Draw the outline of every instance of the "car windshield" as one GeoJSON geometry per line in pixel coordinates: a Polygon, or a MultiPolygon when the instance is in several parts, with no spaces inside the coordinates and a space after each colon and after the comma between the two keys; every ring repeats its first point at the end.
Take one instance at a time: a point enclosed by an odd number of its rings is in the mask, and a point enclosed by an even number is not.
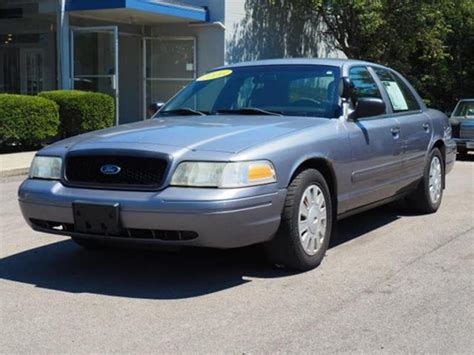
{"type": "Polygon", "coordinates": [[[316,65],[269,65],[259,66],[238,67],[214,71],[199,78],[187,86],[166,104],[156,117],[175,115],[198,115],[220,114],[308,116],[334,118],[339,116],[338,88],[339,78],[339,68],[334,66],[316,65]]]}
{"type": "Polygon", "coordinates": [[[474,118],[474,101],[462,101],[464,102],[460,102],[455,111],[453,115],[455,117],[465,117],[474,118]]]}

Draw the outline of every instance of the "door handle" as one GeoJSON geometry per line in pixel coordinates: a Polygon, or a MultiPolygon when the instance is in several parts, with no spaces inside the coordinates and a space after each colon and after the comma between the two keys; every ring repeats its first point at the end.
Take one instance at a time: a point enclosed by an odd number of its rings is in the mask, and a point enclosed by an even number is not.
{"type": "Polygon", "coordinates": [[[398,137],[400,133],[400,127],[392,127],[390,130],[390,131],[395,138],[399,138],[398,137]]]}
{"type": "Polygon", "coordinates": [[[430,128],[430,127],[429,123],[423,123],[422,125],[423,129],[427,132],[429,132],[430,128]]]}

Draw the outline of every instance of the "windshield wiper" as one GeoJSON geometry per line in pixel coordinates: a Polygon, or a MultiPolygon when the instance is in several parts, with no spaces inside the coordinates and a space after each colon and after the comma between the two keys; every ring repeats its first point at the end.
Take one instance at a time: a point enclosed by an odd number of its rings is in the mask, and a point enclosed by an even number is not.
{"type": "Polygon", "coordinates": [[[189,108],[177,108],[179,109],[168,110],[159,112],[159,115],[165,114],[180,115],[199,115],[204,116],[208,114],[208,113],[201,111],[196,110],[189,108]]]}
{"type": "Polygon", "coordinates": [[[270,111],[258,108],[252,107],[243,107],[245,108],[235,109],[227,109],[217,110],[218,115],[219,114],[233,114],[252,115],[272,115],[281,116],[283,115],[279,112],[275,111],[270,111]]]}

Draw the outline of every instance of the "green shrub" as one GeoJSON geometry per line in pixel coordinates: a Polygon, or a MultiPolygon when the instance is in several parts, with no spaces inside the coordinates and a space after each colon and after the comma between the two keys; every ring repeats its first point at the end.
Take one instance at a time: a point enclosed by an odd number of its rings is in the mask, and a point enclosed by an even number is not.
{"type": "Polygon", "coordinates": [[[59,106],[59,111],[61,124],[59,130],[61,137],[68,137],[82,133],[95,130],[109,127],[114,124],[115,114],[115,100],[110,96],[105,94],[93,92],[88,92],[73,90],[57,90],[55,91],[40,92],[39,96],[55,101],[59,106]]]}
{"type": "Polygon", "coordinates": [[[42,142],[57,135],[59,123],[59,116],[58,107],[56,103],[45,98],[33,96],[6,94],[0,94],[0,146],[2,151],[11,150],[6,147],[11,147],[20,144],[22,149],[34,148],[39,146],[42,142]]]}

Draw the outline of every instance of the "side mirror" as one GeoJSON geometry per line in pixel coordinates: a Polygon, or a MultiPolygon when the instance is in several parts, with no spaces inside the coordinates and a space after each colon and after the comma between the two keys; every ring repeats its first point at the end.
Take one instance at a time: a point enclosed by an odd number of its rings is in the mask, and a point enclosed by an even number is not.
{"type": "Polygon", "coordinates": [[[147,118],[151,118],[166,104],[163,102],[157,102],[150,104],[147,108],[147,110],[146,114],[147,118]]]}
{"type": "Polygon", "coordinates": [[[385,104],[383,100],[379,98],[365,97],[367,98],[359,98],[357,102],[355,110],[353,113],[352,118],[355,119],[365,117],[369,117],[374,116],[381,115],[385,113],[385,104]]]}
{"type": "Polygon", "coordinates": [[[156,105],[158,110],[162,108],[165,104],[165,102],[157,102],[156,105]]]}
{"type": "Polygon", "coordinates": [[[341,98],[348,99],[352,98],[353,92],[353,85],[349,77],[342,77],[339,84],[339,95],[341,98]]]}

